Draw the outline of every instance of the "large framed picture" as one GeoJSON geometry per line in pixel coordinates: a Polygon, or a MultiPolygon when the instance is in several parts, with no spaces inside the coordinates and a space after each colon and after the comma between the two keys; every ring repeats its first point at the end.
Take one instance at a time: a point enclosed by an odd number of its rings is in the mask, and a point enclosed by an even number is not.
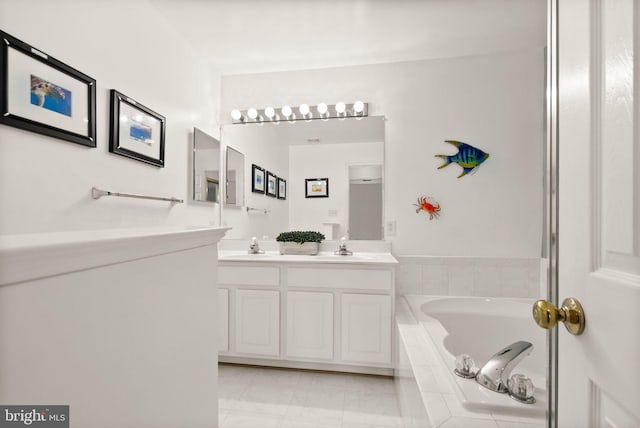
{"type": "Polygon", "coordinates": [[[160,167],[165,167],[165,132],[166,122],[165,117],[112,88],[110,100],[111,104],[110,119],[110,140],[109,151],[136,160],[160,167]]]}
{"type": "Polygon", "coordinates": [[[265,193],[265,170],[257,165],[252,164],[252,192],[259,193],[265,193]]]}
{"type": "Polygon", "coordinates": [[[0,123],[48,136],[91,147],[96,147],[96,81],[88,76],[24,42],[23,42],[0,30],[1,45],[0,50],[0,123]]]}
{"type": "Polygon", "coordinates": [[[278,199],[286,200],[287,187],[287,183],[285,179],[279,177],[277,178],[278,190],[277,195],[278,199]]]}
{"type": "Polygon", "coordinates": [[[267,176],[267,187],[266,192],[267,196],[277,197],[277,176],[272,173],[268,171],[266,172],[267,176]]]}
{"type": "Polygon", "coordinates": [[[310,179],[305,179],[305,198],[325,198],[329,196],[329,185],[328,178],[314,178],[310,179]]]}

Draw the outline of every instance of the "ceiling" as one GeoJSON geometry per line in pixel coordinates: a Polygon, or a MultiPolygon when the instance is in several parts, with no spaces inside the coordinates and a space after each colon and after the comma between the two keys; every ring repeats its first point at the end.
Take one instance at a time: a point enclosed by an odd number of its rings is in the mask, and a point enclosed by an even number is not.
{"type": "Polygon", "coordinates": [[[546,0],[249,0],[148,0],[152,7],[185,39],[192,49],[222,75],[308,69],[417,60],[481,54],[544,47],[546,40],[546,0]]]}

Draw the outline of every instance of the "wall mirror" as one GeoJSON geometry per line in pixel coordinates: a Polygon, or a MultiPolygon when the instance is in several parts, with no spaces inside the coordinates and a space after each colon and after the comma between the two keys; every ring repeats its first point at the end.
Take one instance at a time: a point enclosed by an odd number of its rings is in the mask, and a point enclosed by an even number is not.
{"type": "Polygon", "coordinates": [[[226,150],[226,164],[225,177],[226,181],[225,192],[225,206],[230,207],[242,207],[244,204],[244,187],[245,179],[244,175],[245,167],[245,157],[243,153],[227,145],[226,150]]]}
{"type": "Polygon", "coordinates": [[[246,210],[223,210],[223,224],[234,228],[227,234],[228,238],[247,239],[253,236],[274,239],[280,232],[288,230],[316,230],[324,233],[328,240],[347,236],[351,239],[370,240],[383,240],[384,143],[385,131],[384,116],[371,116],[363,118],[336,119],[256,124],[230,124],[222,127],[221,138],[225,145],[232,145],[245,153],[246,210]],[[265,171],[265,177],[275,176],[280,184],[286,182],[286,195],[271,195],[251,191],[251,174],[254,164],[265,171]],[[329,192],[326,197],[305,197],[305,180],[316,178],[327,179],[329,192]],[[365,229],[359,228],[366,217],[368,225],[365,229]]]}
{"type": "Polygon", "coordinates": [[[193,188],[192,197],[194,201],[220,203],[220,152],[221,154],[220,141],[196,128],[194,128],[193,137],[193,157],[192,186],[193,188]]]}

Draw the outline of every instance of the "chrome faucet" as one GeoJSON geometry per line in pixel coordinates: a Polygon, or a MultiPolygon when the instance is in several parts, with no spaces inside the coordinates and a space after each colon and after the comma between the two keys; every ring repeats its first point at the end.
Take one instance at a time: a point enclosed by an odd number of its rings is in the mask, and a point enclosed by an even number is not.
{"type": "Polygon", "coordinates": [[[503,393],[509,392],[508,381],[511,372],[523,358],[529,355],[533,351],[533,346],[530,342],[522,341],[518,341],[506,347],[494,354],[484,366],[479,369],[475,377],[476,382],[485,387],[493,391],[503,393]]]}
{"type": "Polygon", "coordinates": [[[354,253],[351,251],[347,250],[346,243],[346,237],[343,236],[340,240],[339,243],[339,249],[333,254],[338,255],[351,255],[354,253]]]}
{"type": "Polygon", "coordinates": [[[256,237],[252,237],[248,252],[250,254],[264,254],[265,251],[260,249],[259,246],[258,242],[256,237]]]}

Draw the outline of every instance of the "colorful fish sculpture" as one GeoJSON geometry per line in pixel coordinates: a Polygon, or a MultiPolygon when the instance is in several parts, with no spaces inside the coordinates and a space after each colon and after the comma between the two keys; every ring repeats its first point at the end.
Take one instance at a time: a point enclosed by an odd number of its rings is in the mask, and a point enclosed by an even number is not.
{"type": "Polygon", "coordinates": [[[453,145],[458,148],[458,152],[453,155],[448,155],[438,154],[434,157],[439,157],[445,160],[445,163],[437,169],[441,169],[454,162],[458,164],[463,168],[463,172],[457,177],[459,178],[470,173],[475,171],[485,160],[489,158],[489,154],[477,148],[462,142],[453,140],[445,140],[445,142],[453,145]]]}
{"type": "Polygon", "coordinates": [[[430,197],[424,196],[418,198],[418,204],[412,204],[417,207],[416,212],[417,213],[421,212],[419,211],[424,211],[429,214],[429,219],[431,220],[435,218],[439,217],[439,213],[441,209],[440,204],[430,197]]]}

